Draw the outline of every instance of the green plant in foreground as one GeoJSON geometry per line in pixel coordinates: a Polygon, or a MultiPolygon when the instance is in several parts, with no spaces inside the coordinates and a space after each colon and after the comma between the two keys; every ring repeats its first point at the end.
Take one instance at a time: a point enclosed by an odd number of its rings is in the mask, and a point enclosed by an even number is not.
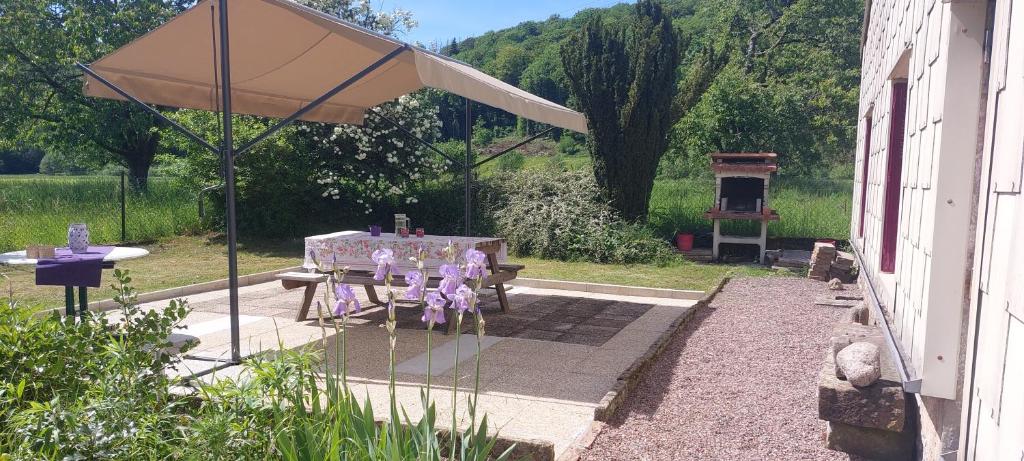
{"type": "MultiPolygon", "coordinates": [[[[462,433],[455,425],[448,440],[436,426],[436,407],[431,399],[431,383],[420,394],[424,415],[416,422],[396,402],[393,359],[398,323],[391,312],[389,418],[380,423],[368,398],[361,401],[354,396],[346,379],[345,332],[348,316],[360,308],[344,279],[347,270],[334,270],[328,278],[326,304],[334,307],[335,373],[323,368],[330,333],[324,320],[323,302],[319,306],[324,348],[287,349],[281,341],[277,350],[255,355],[247,361],[239,377],[217,377],[209,384],[196,383],[198,394],[192,398],[171,391],[182,383],[169,373],[181,360],[167,339],[189,312],[184,301],[173,301],[164,309],[151,310],[140,307],[128,271],[116,271],[115,296],[121,315],[91,314],[81,321],[53,315],[41,318],[0,299],[0,375],[6,380],[0,384],[0,460],[74,459],[305,460],[508,460],[513,447],[500,454],[492,453],[497,439],[489,435],[486,415],[477,420],[479,378],[467,399],[471,423],[462,433]]],[[[475,296],[482,282],[484,257],[473,249],[466,252],[464,265],[455,264],[454,249],[449,249],[453,262],[443,272],[451,276],[445,290],[427,293],[422,251],[415,270],[407,274],[405,298],[421,304],[428,330],[428,351],[434,325],[445,322],[443,311],[448,305],[461,317],[465,312],[477,316],[477,370],[480,362],[479,343],[484,331],[475,296]]],[[[399,295],[391,291],[388,298],[394,302],[399,295]]]]}
{"type": "MultiPolygon", "coordinates": [[[[372,257],[379,267],[374,277],[385,284],[388,314],[385,326],[388,332],[389,358],[389,419],[378,423],[368,397],[361,403],[353,395],[342,370],[346,370],[344,326],[350,313],[360,308],[349,287],[342,282],[347,271],[332,267],[326,282],[326,292],[334,294],[334,304],[326,293],[324,302],[318,306],[325,350],[327,345],[327,330],[323,322],[323,305],[334,306],[333,314],[341,319],[342,328],[335,322],[335,373],[317,374],[309,361],[301,363],[293,369],[298,384],[293,388],[270,393],[275,451],[285,460],[469,460],[508,459],[514,446],[499,454],[492,454],[497,440],[487,434],[487,419],[484,415],[477,425],[476,412],[479,389],[479,346],[483,331],[483,321],[477,308],[477,293],[482,283],[485,256],[475,250],[466,251],[465,265],[455,264],[456,256],[453,245],[448,246],[449,263],[440,269],[444,280],[436,292],[426,293],[427,271],[423,263],[426,256],[422,250],[415,259],[416,267],[404,276],[408,288],[404,294],[406,300],[417,302],[424,310],[423,320],[427,325],[427,383],[420,395],[424,414],[416,424],[398,404],[395,388],[395,348],[397,344],[397,321],[394,310],[399,297],[392,287],[395,267],[394,253],[388,249],[378,249],[372,257]],[[453,308],[457,327],[466,311],[475,314],[477,319],[477,378],[473,394],[468,400],[471,424],[464,432],[458,432],[456,415],[457,391],[457,372],[453,387],[452,427],[446,457],[436,424],[436,407],[430,397],[431,340],[433,327],[446,321],[442,311],[446,305],[453,308]],[[462,284],[468,277],[475,288],[462,284]]],[[[289,360],[289,352],[282,352],[279,360],[289,360]]]]}
{"type": "MultiPolygon", "coordinates": [[[[180,361],[168,339],[189,312],[184,301],[173,301],[163,310],[142,310],[138,305],[128,272],[116,271],[118,295],[116,299],[125,318],[111,324],[105,314],[91,314],[80,320],[53,315],[40,319],[7,302],[0,303],[0,375],[5,379],[0,396],[0,453],[8,452],[13,459],[128,459],[153,458],[155,453],[174,453],[182,401],[169,391],[175,382],[166,372],[180,361]]],[[[186,350],[192,345],[186,344],[181,349],[186,350]]]]}

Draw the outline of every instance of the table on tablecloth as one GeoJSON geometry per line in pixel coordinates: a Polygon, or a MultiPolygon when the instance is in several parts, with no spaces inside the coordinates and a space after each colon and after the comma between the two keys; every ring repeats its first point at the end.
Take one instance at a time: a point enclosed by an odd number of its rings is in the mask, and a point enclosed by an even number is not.
{"type": "Polygon", "coordinates": [[[435,269],[446,263],[445,250],[450,241],[455,247],[457,257],[460,262],[466,249],[476,248],[488,254],[494,254],[498,263],[504,263],[507,258],[507,248],[504,240],[490,237],[467,237],[427,235],[421,238],[414,235],[405,238],[389,233],[383,233],[379,236],[372,236],[369,232],[347,231],[330,234],[306,237],[305,244],[304,268],[327,270],[348,267],[354,270],[373,270],[376,266],[372,259],[372,253],[378,249],[387,248],[394,250],[397,270],[401,273],[416,266],[409,258],[414,258],[421,247],[428,255],[425,264],[429,269],[435,269]]]}

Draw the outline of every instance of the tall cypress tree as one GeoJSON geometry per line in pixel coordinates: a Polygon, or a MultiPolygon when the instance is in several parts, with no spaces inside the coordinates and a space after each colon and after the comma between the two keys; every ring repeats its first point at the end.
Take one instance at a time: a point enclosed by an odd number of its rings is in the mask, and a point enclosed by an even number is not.
{"type": "Polygon", "coordinates": [[[571,39],[564,43],[561,50],[564,69],[579,106],[588,119],[590,131],[590,148],[595,176],[598,182],[607,192],[612,205],[627,219],[638,220],[646,217],[658,164],[668,145],[668,133],[674,121],[673,104],[675,98],[677,69],[680,63],[679,39],[660,2],[649,0],[638,0],[630,22],[624,26],[607,25],[599,16],[593,18],[571,39]]]}

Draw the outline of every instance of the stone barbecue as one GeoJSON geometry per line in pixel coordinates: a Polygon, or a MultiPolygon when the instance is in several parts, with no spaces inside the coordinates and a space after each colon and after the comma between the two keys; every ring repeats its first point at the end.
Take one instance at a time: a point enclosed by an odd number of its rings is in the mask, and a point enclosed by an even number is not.
{"type": "Polygon", "coordinates": [[[721,243],[758,245],[760,261],[764,261],[767,239],[767,222],[779,220],[779,214],[768,206],[769,183],[772,174],[778,171],[776,153],[758,153],[712,153],[712,168],[716,177],[716,193],[714,205],[705,213],[705,217],[714,221],[714,227],[712,253],[715,259],[719,259],[721,243]],[[760,233],[756,236],[723,235],[721,229],[721,220],[738,220],[755,221],[760,223],[760,233]]]}

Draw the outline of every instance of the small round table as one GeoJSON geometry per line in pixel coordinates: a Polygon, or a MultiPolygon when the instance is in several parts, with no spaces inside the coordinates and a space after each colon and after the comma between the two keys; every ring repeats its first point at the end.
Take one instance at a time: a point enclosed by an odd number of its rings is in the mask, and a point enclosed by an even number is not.
{"type": "MultiPolygon", "coordinates": [[[[147,249],[133,247],[116,247],[103,258],[103,269],[113,268],[116,262],[142,258],[150,254],[147,249]]],[[[0,254],[0,265],[21,266],[34,266],[38,263],[37,259],[26,258],[26,251],[22,250],[0,254]]],[[[65,286],[66,314],[71,317],[75,316],[74,291],[74,286],[65,286]]],[[[79,286],[79,314],[84,315],[88,310],[88,302],[87,287],[79,286]]]]}

